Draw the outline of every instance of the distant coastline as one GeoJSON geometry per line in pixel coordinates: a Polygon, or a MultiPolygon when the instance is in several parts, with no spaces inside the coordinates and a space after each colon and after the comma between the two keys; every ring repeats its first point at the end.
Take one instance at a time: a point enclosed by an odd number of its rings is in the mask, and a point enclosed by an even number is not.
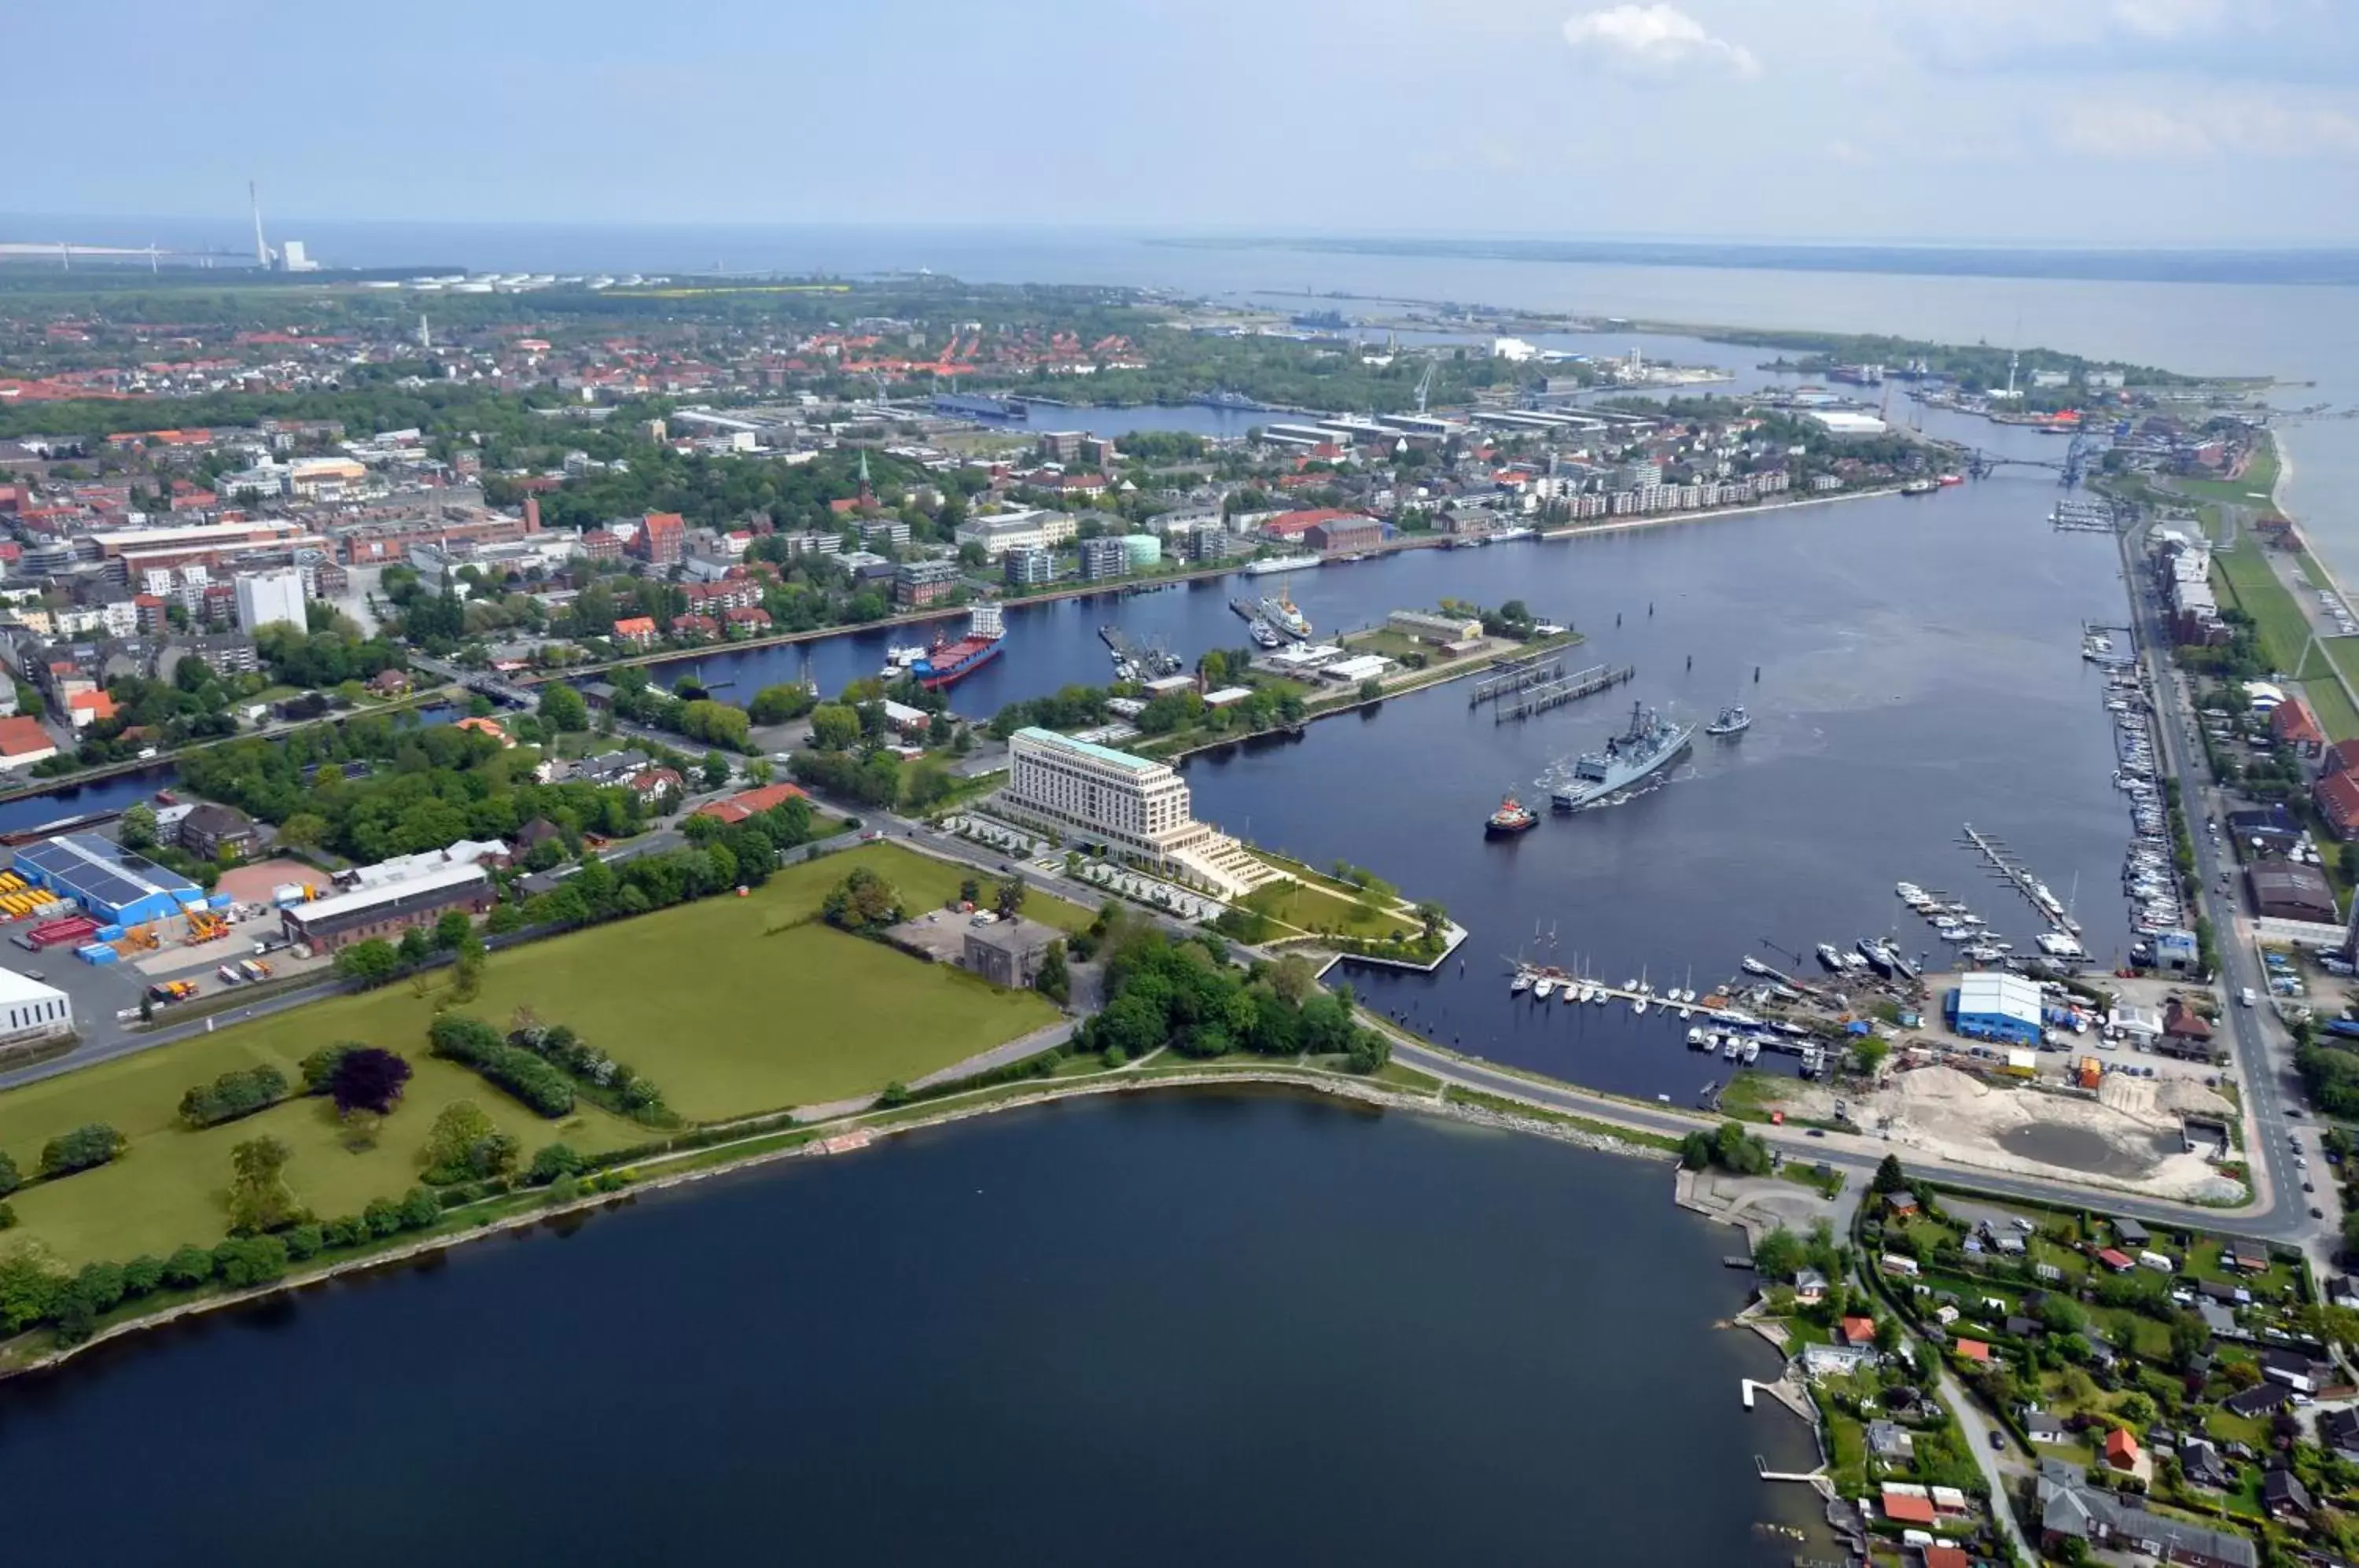
{"type": "Polygon", "coordinates": [[[1597,265],[2150,283],[2359,286],[2359,249],[2089,250],[1999,247],[1561,240],[1534,238],[1457,239],[1332,235],[1264,236],[1150,237],[1148,245],[1181,248],[1287,251],[1403,257],[1597,265]]]}

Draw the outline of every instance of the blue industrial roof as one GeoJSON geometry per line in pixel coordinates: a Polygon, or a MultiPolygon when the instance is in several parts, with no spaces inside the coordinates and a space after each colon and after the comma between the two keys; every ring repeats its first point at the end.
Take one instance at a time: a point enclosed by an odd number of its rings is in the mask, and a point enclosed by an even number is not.
{"type": "Polygon", "coordinates": [[[92,834],[64,834],[25,846],[16,851],[16,861],[39,868],[54,884],[100,905],[119,909],[155,894],[201,894],[195,883],[173,871],[126,850],[114,842],[92,834]]]}

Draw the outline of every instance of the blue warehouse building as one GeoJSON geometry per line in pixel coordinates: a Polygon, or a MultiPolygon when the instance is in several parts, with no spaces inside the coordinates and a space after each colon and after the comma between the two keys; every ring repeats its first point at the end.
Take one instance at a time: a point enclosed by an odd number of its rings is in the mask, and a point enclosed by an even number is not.
{"type": "Polygon", "coordinates": [[[1945,1009],[1951,1029],[1958,1034],[1975,1039],[2036,1047],[2041,1040],[2043,1011],[2039,985],[2025,977],[2003,972],[1970,972],[1961,976],[1961,985],[1945,996],[1945,1009]]]}
{"type": "Polygon", "coordinates": [[[132,926],[164,919],[205,902],[204,891],[190,880],[96,834],[76,833],[58,836],[22,847],[16,853],[14,869],[29,882],[75,901],[92,917],[108,924],[132,926]]]}

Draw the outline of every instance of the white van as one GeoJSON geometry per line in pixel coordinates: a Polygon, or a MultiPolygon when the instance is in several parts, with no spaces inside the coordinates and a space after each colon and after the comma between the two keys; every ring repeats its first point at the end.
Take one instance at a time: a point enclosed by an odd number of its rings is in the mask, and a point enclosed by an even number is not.
{"type": "Polygon", "coordinates": [[[2256,997],[2254,990],[2247,986],[2241,989],[2239,998],[2241,1005],[2248,1008],[2256,1007],[2256,997]]]}

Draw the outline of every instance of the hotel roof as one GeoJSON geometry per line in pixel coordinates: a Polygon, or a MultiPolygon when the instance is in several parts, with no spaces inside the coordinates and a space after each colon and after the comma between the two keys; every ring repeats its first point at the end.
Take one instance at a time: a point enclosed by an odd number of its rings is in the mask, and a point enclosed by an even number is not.
{"type": "Polygon", "coordinates": [[[1083,754],[1095,759],[1110,763],[1136,772],[1143,772],[1161,768],[1166,765],[1091,742],[1082,741],[1045,728],[1031,726],[1016,732],[1016,738],[1026,739],[1083,754]]]}

